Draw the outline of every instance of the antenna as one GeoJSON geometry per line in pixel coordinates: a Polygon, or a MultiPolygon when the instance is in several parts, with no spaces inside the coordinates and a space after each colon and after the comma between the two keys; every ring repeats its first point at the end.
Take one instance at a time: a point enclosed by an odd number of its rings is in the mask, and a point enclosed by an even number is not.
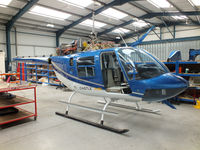
{"type": "MultiPolygon", "coordinates": [[[[118,33],[123,41],[126,47],[128,47],[125,41],[120,32],[118,32],[118,33]]],[[[123,32],[124,34],[123,30],[117,29],[123,32]]]]}

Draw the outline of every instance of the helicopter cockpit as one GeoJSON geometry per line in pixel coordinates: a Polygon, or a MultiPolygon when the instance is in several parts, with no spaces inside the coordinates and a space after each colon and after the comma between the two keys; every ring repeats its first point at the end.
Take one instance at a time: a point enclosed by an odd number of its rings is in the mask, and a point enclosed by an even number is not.
{"type": "Polygon", "coordinates": [[[131,91],[128,82],[143,80],[153,78],[158,76],[169,72],[169,70],[160,62],[154,57],[149,54],[146,51],[127,47],[125,48],[121,48],[117,51],[112,51],[102,52],[101,55],[101,62],[102,73],[104,84],[105,87],[107,91],[111,91],[112,92],[116,90],[116,91],[126,93],[130,93],[131,91]]]}
{"type": "Polygon", "coordinates": [[[154,57],[153,57],[144,50],[142,50],[131,48],[122,48],[118,50],[118,54],[122,65],[127,76],[128,80],[140,80],[149,79],[160,75],[166,73],[170,71],[163,65],[154,57]]]}

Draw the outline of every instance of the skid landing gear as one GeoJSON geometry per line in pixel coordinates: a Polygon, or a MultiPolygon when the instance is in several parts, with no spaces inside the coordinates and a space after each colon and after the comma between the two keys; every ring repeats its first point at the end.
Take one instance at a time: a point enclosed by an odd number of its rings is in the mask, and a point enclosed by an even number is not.
{"type": "MultiPolygon", "coordinates": [[[[110,106],[115,107],[122,108],[126,109],[139,111],[149,113],[160,115],[160,110],[159,109],[155,110],[150,109],[146,108],[139,107],[141,106],[137,103],[136,102],[136,107],[133,106],[129,106],[116,103],[110,103],[110,106]]],[[[105,104],[105,102],[103,101],[98,101],[98,103],[106,105],[105,104]]]]}
{"type": "Polygon", "coordinates": [[[93,126],[103,129],[108,130],[112,132],[119,133],[117,134],[122,134],[127,132],[130,130],[126,129],[119,129],[113,128],[105,125],[99,124],[101,123],[96,123],[88,120],[77,117],[72,116],[70,115],[57,112],[56,113],[57,115],[71,119],[77,121],[87,124],[93,126]]]}
{"type": "Polygon", "coordinates": [[[106,100],[104,97],[105,102],[104,106],[102,110],[94,108],[83,106],[71,103],[72,97],[77,93],[73,92],[71,96],[69,98],[68,102],[62,101],[59,102],[65,103],[67,104],[67,108],[65,113],[61,113],[57,112],[55,114],[63,117],[71,119],[77,121],[93,126],[103,129],[120,134],[121,134],[125,133],[129,131],[128,129],[118,129],[104,125],[104,117],[105,113],[107,115],[117,115],[117,113],[111,112],[106,111],[106,109],[109,105],[111,102],[111,100],[106,100]],[[74,107],[95,112],[100,113],[101,115],[101,119],[100,123],[93,122],[85,119],[69,115],[69,109],[70,107],[74,107]]]}

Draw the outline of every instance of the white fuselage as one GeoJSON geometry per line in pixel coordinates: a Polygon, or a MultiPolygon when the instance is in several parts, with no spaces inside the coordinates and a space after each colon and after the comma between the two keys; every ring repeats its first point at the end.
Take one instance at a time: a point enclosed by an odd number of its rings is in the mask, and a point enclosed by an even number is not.
{"type": "Polygon", "coordinates": [[[122,99],[128,101],[134,102],[138,102],[142,100],[142,98],[134,96],[128,95],[130,94],[126,94],[118,93],[108,92],[105,90],[100,88],[96,88],[82,84],[72,81],[68,79],[56,71],[54,70],[58,79],[66,86],[70,89],[77,92],[85,95],[94,96],[109,98],[114,99],[122,99]]]}

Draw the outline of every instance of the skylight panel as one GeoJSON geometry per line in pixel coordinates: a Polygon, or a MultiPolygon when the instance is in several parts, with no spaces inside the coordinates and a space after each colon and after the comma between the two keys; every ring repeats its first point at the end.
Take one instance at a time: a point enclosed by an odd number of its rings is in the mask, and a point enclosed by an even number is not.
{"type": "Polygon", "coordinates": [[[64,20],[71,16],[70,14],[55,10],[40,6],[37,6],[33,7],[29,13],[42,16],[45,17],[47,17],[55,19],[64,20]]]}
{"type": "Polygon", "coordinates": [[[10,4],[12,0],[0,0],[0,5],[1,7],[5,7],[10,4]]]}
{"type": "Polygon", "coordinates": [[[59,0],[59,1],[70,5],[74,5],[72,6],[83,8],[88,6],[94,2],[91,0],[59,0]]]}
{"type": "Polygon", "coordinates": [[[174,19],[179,20],[187,19],[187,17],[183,15],[179,15],[181,16],[172,16],[174,19]]]}
{"type": "Polygon", "coordinates": [[[149,24],[141,20],[138,20],[138,21],[131,23],[134,25],[132,26],[139,27],[140,28],[148,25],[149,24]]]}
{"type": "Polygon", "coordinates": [[[0,5],[9,5],[10,4],[12,0],[0,0],[0,5]]]}
{"type": "Polygon", "coordinates": [[[54,24],[48,24],[45,26],[49,27],[54,28],[54,24]]]}
{"type": "Polygon", "coordinates": [[[167,8],[174,7],[166,0],[146,0],[155,6],[159,8],[167,8]]]}
{"type": "Polygon", "coordinates": [[[200,0],[188,0],[191,4],[191,5],[195,6],[193,5],[197,6],[200,6],[200,0]]]}
{"type": "Polygon", "coordinates": [[[121,19],[127,16],[128,16],[128,15],[124,13],[112,8],[107,8],[109,9],[104,10],[101,14],[108,17],[116,19],[121,19]]]}
{"type": "Polygon", "coordinates": [[[122,28],[119,28],[114,30],[111,32],[118,33],[126,33],[130,31],[130,30],[122,28]]]}
{"type": "MultiPolygon", "coordinates": [[[[81,25],[88,26],[92,27],[93,25],[93,20],[89,19],[86,20],[80,23],[81,25]]],[[[106,25],[106,24],[98,21],[94,21],[94,24],[95,28],[100,28],[106,25]]]]}

